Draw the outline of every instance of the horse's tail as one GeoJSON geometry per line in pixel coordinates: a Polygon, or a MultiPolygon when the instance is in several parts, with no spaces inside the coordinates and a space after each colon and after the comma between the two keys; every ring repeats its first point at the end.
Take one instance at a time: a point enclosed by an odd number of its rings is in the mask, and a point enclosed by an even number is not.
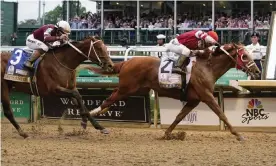
{"type": "Polygon", "coordinates": [[[119,74],[122,66],[123,66],[124,62],[117,62],[119,63],[114,63],[113,69],[114,70],[110,72],[102,70],[101,68],[92,66],[90,65],[81,65],[77,68],[77,72],[78,72],[82,69],[86,69],[98,74],[105,75],[115,75],[119,74]]]}

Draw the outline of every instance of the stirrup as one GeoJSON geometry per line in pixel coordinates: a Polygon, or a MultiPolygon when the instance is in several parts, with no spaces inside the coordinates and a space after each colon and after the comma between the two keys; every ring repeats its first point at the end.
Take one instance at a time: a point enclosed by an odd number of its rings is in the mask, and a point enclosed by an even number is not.
{"type": "Polygon", "coordinates": [[[24,63],[24,66],[30,69],[33,69],[33,64],[31,62],[27,61],[24,63]]]}

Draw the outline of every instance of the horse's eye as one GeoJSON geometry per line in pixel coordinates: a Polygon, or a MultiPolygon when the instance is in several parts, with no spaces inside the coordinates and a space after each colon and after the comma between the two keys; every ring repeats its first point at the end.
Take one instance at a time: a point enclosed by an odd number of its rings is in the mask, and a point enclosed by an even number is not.
{"type": "Polygon", "coordinates": [[[242,61],[244,62],[248,62],[250,60],[248,56],[248,55],[243,54],[241,57],[242,61]]]}

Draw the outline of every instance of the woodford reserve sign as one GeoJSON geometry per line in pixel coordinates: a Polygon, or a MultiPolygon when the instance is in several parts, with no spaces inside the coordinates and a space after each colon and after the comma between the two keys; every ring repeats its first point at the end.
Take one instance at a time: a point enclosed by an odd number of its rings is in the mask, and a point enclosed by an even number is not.
{"type": "MultiPolygon", "coordinates": [[[[10,102],[14,116],[15,117],[17,121],[26,123],[27,122],[31,121],[31,113],[32,109],[31,104],[31,95],[19,92],[11,92],[9,96],[10,96],[10,102]]],[[[1,112],[1,118],[5,118],[4,113],[2,106],[2,102],[1,104],[0,110],[1,112]]]]}
{"type": "MultiPolygon", "coordinates": [[[[134,122],[141,122],[150,123],[150,104],[149,95],[145,96],[131,96],[126,99],[118,101],[112,105],[107,113],[96,116],[96,119],[101,120],[111,121],[134,122]]],[[[65,110],[66,112],[66,119],[80,119],[80,110],[75,108],[74,104],[70,98],[66,97],[46,96],[42,100],[43,115],[49,118],[60,118],[65,110]]],[[[82,97],[84,105],[90,110],[91,110],[100,106],[104,100],[108,98],[112,92],[112,90],[80,90],[82,97]]]]}

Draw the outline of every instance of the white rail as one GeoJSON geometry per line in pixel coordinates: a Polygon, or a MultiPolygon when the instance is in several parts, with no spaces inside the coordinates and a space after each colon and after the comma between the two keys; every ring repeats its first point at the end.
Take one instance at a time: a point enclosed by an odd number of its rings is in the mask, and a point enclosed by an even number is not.
{"type": "MultiPolygon", "coordinates": [[[[107,49],[111,58],[115,60],[118,59],[116,60],[122,59],[127,60],[135,56],[136,57],[142,57],[149,56],[151,52],[165,52],[166,50],[166,49],[162,47],[148,46],[131,46],[128,48],[120,46],[107,46],[107,49]],[[119,55],[111,55],[112,52],[119,52],[119,55]],[[135,55],[134,56],[135,52],[142,52],[139,56],[135,55]],[[144,56],[141,56],[142,55],[144,56]]],[[[9,51],[7,52],[13,51],[14,48],[26,48],[26,46],[1,46],[1,51],[9,51]]]]}
{"type": "MultiPolygon", "coordinates": [[[[110,57],[115,60],[124,59],[125,61],[135,56],[136,57],[141,57],[150,56],[152,52],[165,52],[168,50],[164,47],[148,46],[129,46],[129,48],[124,47],[120,46],[107,46],[107,49],[110,57]],[[138,52],[142,52],[138,55],[140,56],[134,55],[138,52]],[[115,55],[112,55],[112,53],[115,53],[115,55]]],[[[15,48],[24,48],[27,46],[1,46],[1,51],[11,51],[15,48]]],[[[266,46],[264,46],[261,51],[264,54],[266,54],[266,46]]]]}

